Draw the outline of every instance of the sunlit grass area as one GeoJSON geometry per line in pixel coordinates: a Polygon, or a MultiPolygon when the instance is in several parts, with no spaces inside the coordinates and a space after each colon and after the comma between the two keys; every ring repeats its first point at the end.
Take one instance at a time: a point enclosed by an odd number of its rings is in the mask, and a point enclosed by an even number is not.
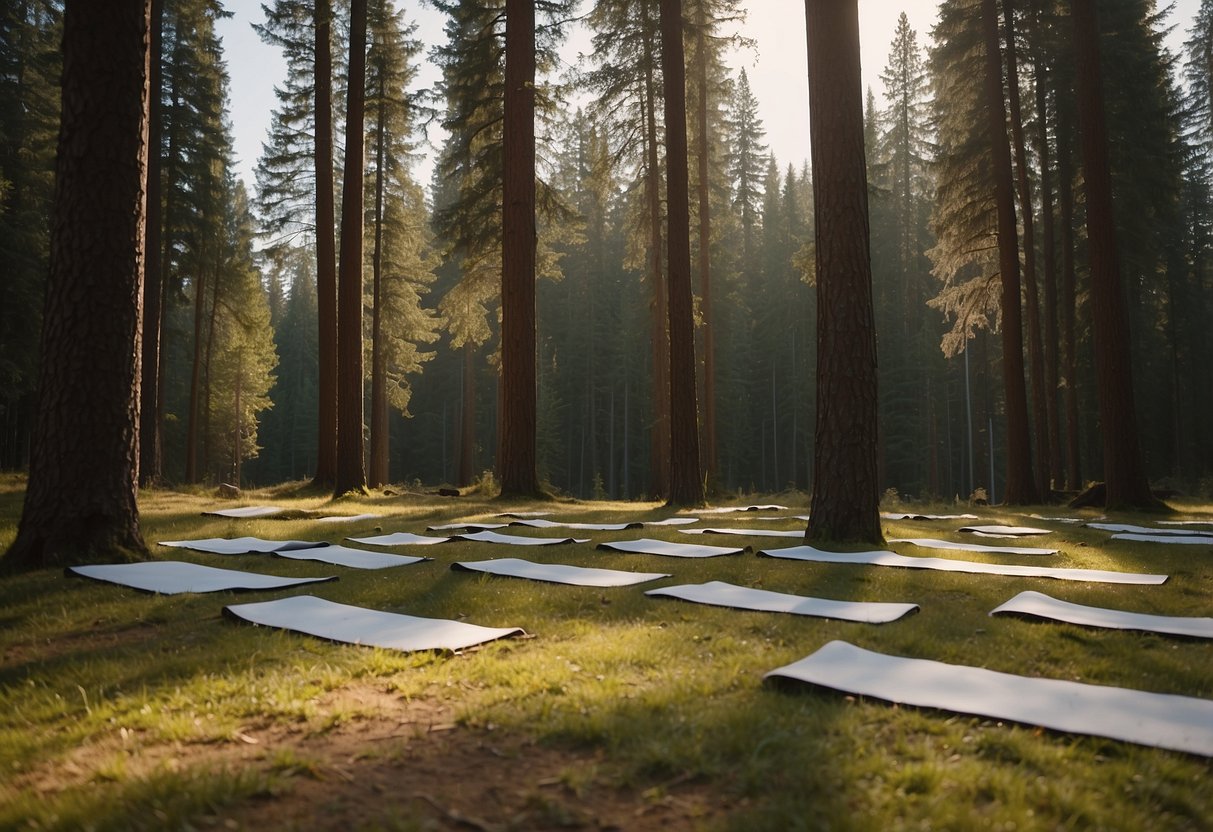
{"type": "MultiPolygon", "coordinates": [[[[989,523],[1044,526],[1055,531],[1030,543],[1061,549],[1053,558],[939,552],[896,544],[901,554],[1170,574],[1163,586],[1123,586],[774,560],[744,554],[696,561],[598,551],[596,542],[640,537],[769,548],[795,545],[796,539],[691,537],[669,527],[585,534],[594,544],[510,549],[468,542],[392,550],[436,559],[410,566],[367,572],[264,555],[216,556],[155,546],[154,540],[249,536],[329,541],[491,516],[506,510],[550,510],[557,519],[602,522],[669,517],[657,504],[588,502],[527,505],[411,494],[340,500],[282,489],[246,495],[245,503],[286,506],[290,519],[231,520],[200,515],[223,504],[209,493],[147,492],[141,498],[144,532],[157,557],[287,576],[339,575],[337,582],[274,592],[157,596],[48,571],[0,577],[0,828],[246,828],[304,798],[309,783],[335,796],[377,766],[392,766],[406,784],[434,763],[417,745],[437,735],[449,755],[463,736],[529,791],[526,816],[498,817],[485,805],[474,814],[494,829],[592,826],[595,800],[646,806],[691,789],[713,810],[678,821],[683,828],[770,829],[1202,829],[1213,823],[1209,759],[950,713],[900,707],[827,691],[763,684],[762,675],[839,638],[871,650],[1037,676],[1213,699],[1213,642],[988,617],[989,611],[1026,588],[1083,604],[1170,615],[1209,616],[1213,581],[1213,547],[1122,543],[1097,530],[1027,517],[1031,510],[962,507],[989,523]],[[368,608],[527,630],[528,637],[494,642],[461,655],[397,654],[237,623],[222,615],[223,605],[306,593],[368,608]],[[824,598],[918,603],[922,611],[892,624],[875,625],[709,607],[644,596],[645,588],[714,580],[824,598]],[[629,588],[593,589],[453,572],[451,562],[499,557],[674,574],[672,578],[629,588]],[[385,516],[346,524],[319,524],[310,512],[385,516]],[[554,791],[588,807],[573,815],[542,795],[554,791]],[[325,748],[352,745],[337,768],[325,748]],[[541,777],[538,760],[564,759],[541,777]]],[[[454,828],[471,810],[435,816],[429,805],[460,806],[459,785],[428,787],[428,804],[409,799],[409,788],[389,787],[362,803],[356,824],[335,813],[293,820],[294,828],[454,828]]],[[[0,481],[0,547],[12,541],[20,508],[21,480],[0,481]]],[[[959,521],[886,523],[887,537],[958,537],[959,521]]],[[[713,517],[710,525],[794,529],[802,521],[740,514],[713,517]]],[[[779,495],[789,514],[807,513],[803,495],[779,495]]],[[[453,757],[448,766],[473,778],[490,772],[453,757]]],[[[559,529],[517,529],[526,535],[564,537],[559,529]]],[[[1178,505],[1186,513],[1213,512],[1213,506],[1178,505]]],[[[956,506],[914,506],[920,511],[956,511],[956,506]]]]}

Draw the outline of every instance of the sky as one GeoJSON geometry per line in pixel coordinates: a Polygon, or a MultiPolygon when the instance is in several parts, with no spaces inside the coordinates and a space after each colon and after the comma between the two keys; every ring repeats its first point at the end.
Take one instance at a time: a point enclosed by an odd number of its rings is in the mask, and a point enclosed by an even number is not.
{"type": "MultiPolygon", "coordinates": [[[[797,167],[809,156],[808,99],[804,9],[803,0],[755,0],[749,2],[746,20],[739,33],[755,41],[757,47],[737,54],[737,68],[744,66],[760,108],[769,147],[784,168],[789,162],[797,167]]],[[[272,89],[285,77],[285,65],[276,49],[262,44],[249,25],[264,19],[258,0],[225,0],[225,5],[234,16],[219,23],[231,80],[231,114],[239,174],[251,188],[255,182],[252,173],[276,103],[272,89]]],[[[885,64],[899,13],[904,10],[921,46],[928,46],[939,0],[859,0],[863,84],[876,92],[878,106],[882,105],[879,75],[885,64]]],[[[443,15],[419,0],[399,0],[408,19],[418,23],[417,37],[428,47],[443,42],[443,15]]],[[[1177,52],[1201,0],[1176,0],[1168,46],[1177,52]]],[[[588,51],[588,38],[583,34],[571,37],[564,51],[567,65],[574,65],[579,51],[588,51]]],[[[423,55],[418,76],[418,86],[429,87],[437,80],[437,70],[423,55]]],[[[419,181],[428,183],[430,166],[427,162],[415,172],[419,181]]],[[[435,129],[429,139],[437,143],[441,138],[435,129]]]]}

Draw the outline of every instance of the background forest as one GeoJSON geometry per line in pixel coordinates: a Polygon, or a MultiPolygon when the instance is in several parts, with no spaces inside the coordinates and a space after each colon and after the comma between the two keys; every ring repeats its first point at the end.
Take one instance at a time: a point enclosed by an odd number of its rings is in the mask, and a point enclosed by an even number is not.
{"type": "MultiPolygon", "coordinates": [[[[214,23],[226,14],[219,0],[162,0],[153,52],[152,159],[145,314],[159,325],[145,327],[142,480],[266,484],[309,477],[316,472],[325,246],[316,221],[318,179],[332,177],[342,193],[347,11],[335,0],[328,48],[316,41],[324,0],[272,0],[258,34],[284,54],[289,68],[251,184],[235,176],[224,51],[214,23]],[[331,161],[317,164],[317,65],[332,61],[331,161]]],[[[401,2],[369,0],[365,96],[365,381],[370,483],[470,484],[495,466],[498,407],[504,20],[499,0],[429,0],[447,19],[445,42],[420,44],[401,2]],[[440,83],[418,94],[413,79],[425,60],[441,67],[440,83]],[[426,124],[443,126],[445,142],[424,166],[426,124]]],[[[540,1],[538,378],[540,475],[550,489],[580,497],[628,498],[664,494],[669,452],[664,277],[664,152],[656,0],[540,1]],[[593,51],[571,69],[557,55],[575,16],[592,32],[593,51]]],[[[874,300],[879,357],[881,487],[924,500],[1002,491],[1006,418],[995,208],[983,96],[980,2],[944,0],[931,32],[917,32],[890,11],[882,94],[869,92],[865,116],[874,300]]],[[[816,358],[812,186],[808,165],[771,155],[746,71],[728,65],[737,43],[738,0],[686,0],[684,13],[702,458],[709,483],[725,492],[811,489],[816,358]]],[[[1203,497],[1213,492],[1213,440],[1200,429],[1210,398],[1213,219],[1213,0],[1203,0],[1179,55],[1164,47],[1169,8],[1146,0],[1101,0],[1103,77],[1142,447],[1151,479],[1203,497]]],[[[1022,246],[1023,366],[1029,396],[1034,471],[1040,488],[1077,489],[1103,470],[1094,383],[1082,184],[1067,17],[1053,0],[1003,0],[1001,37],[1022,246]]],[[[58,117],[61,7],[55,0],[20,0],[0,11],[0,254],[0,469],[21,469],[28,461],[58,117]]]]}

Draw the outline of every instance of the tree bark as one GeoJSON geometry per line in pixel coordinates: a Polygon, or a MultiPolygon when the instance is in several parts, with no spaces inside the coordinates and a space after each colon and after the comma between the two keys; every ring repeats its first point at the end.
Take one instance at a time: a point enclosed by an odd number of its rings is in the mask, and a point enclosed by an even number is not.
{"type": "Polygon", "coordinates": [[[1001,287],[1003,374],[1007,427],[1007,464],[1004,502],[1011,504],[1031,504],[1038,500],[1032,468],[1028,412],[1023,360],[1023,329],[1018,247],[1010,148],[1008,141],[1006,111],[1004,104],[997,10],[995,0],[981,0],[986,56],[986,100],[998,221],[997,234],[1001,287]]]}
{"type": "Polygon", "coordinates": [[[389,416],[386,387],[386,365],[385,346],[382,341],[383,301],[382,249],[383,245],[384,165],[385,126],[386,108],[384,78],[380,72],[375,136],[376,146],[376,173],[375,177],[374,238],[372,261],[373,281],[371,397],[370,456],[368,479],[370,487],[379,487],[389,482],[389,416]]]}
{"type": "Polygon", "coordinates": [[[1161,507],[1151,493],[1139,446],[1132,382],[1128,318],[1122,293],[1101,78],[1099,35],[1093,0],[1072,0],[1073,38],[1076,61],[1076,87],[1087,211],[1086,220],[1091,280],[1091,296],[1097,390],[1107,492],[1106,509],[1111,510],[1161,507]]]}
{"type": "Polygon", "coordinates": [[[475,348],[470,341],[466,341],[463,346],[462,398],[460,413],[460,441],[456,485],[460,487],[470,486],[475,477],[475,451],[476,433],[475,428],[476,390],[475,348]]]}
{"type": "Polygon", "coordinates": [[[815,219],[817,290],[817,409],[812,503],[806,537],[807,541],[883,543],[879,517],[877,383],[877,356],[873,309],[857,0],[806,0],[811,155],[815,219]]]}
{"type": "Polygon", "coordinates": [[[693,303],[691,284],[688,161],[683,31],[680,0],[660,0],[660,23],[666,145],[667,225],[670,356],[670,491],[667,504],[671,506],[696,506],[704,503],[704,486],[700,468],[694,344],[693,303]]]}
{"type": "Polygon", "coordinates": [[[148,553],[140,531],[137,504],[141,363],[141,330],[147,184],[150,0],[116,0],[104,4],[83,0],[67,0],[64,17],[62,99],[49,270],[43,320],[37,418],[33,430],[28,484],[17,536],[4,561],[17,568],[57,566],[85,561],[142,558],[148,553]]]}
{"type": "Polygon", "coordinates": [[[363,428],[364,424],[364,377],[362,331],[363,283],[363,204],[365,87],[367,0],[352,0],[351,12],[345,147],[343,179],[341,242],[338,276],[337,413],[337,451],[334,495],[338,496],[351,492],[364,492],[366,487],[363,428]]]}
{"type": "Polygon", "coordinates": [[[652,290],[652,327],[651,350],[653,397],[653,412],[650,436],[650,497],[664,500],[669,495],[670,469],[670,432],[669,423],[670,401],[669,368],[668,297],[665,284],[663,251],[664,233],[662,223],[658,137],[656,115],[656,61],[651,34],[650,0],[642,0],[646,34],[644,63],[646,143],[645,183],[650,236],[649,259],[649,273],[652,290]]]}
{"type": "Polygon", "coordinates": [[[1074,227],[1074,174],[1070,141],[1072,126],[1067,105],[1058,100],[1058,162],[1060,227],[1061,231],[1061,289],[1060,306],[1061,328],[1061,377],[1059,381],[1065,414],[1065,480],[1067,490],[1076,491],[1082,489],[1078,398],[1077,394],[1076,281],[1074,227]]]}
{"type": "Polygon", "coordinates": [[[503,134],[502,291],[502,405],[499,455],[499,476],[502,497],[541,497],[537,473],[536,444],[537,435],[535,270],[536,266],[535,178],[535,0],[506,0],[505,96],[503,134]]]}
{"type": "Polygon", "coordinates": [[[161,153],[162,122],[161,81],[161,51],[164,0],[152,0],[149,39],[149,122],[147,188],[147,204],[142,346],[139,483],[144,486],[157,484],[162,477],[162,448],[160,432],[160,402],[158,397],[160,373],[162,306],[164,273],[161,269],[162,228],[161,153]]]}
{"type": "Polygon", "coordinates": [[[708,71],[705,3],[701,2],[697,5],[696,30],[696,71],[698,91],[696,104],[699,242],[700,312],[703,323],[704,407],[704,460],[708,492],[715,492],[718,473],[717,440],[715,345],[715,325],[712,309],[710,175],[709,165],[710,143],[708,132],[708,71]]]}
{"type": "Polygon", "coordinates": [[[1010,106],[1010,121],[1013,145],[1017,195],[1023,230],[1023,277],[1028,343],[1028,352],[1031,386],[1031,413],[1035,436],[1033,465],[1037,495],[1046,495],[1049,490],[1049,458],[1046,389],[1038,287],[1036,272],[1035,219],[1028,169],[1019,83],[1013,0],[1003,0],[1006,41],[1007,86],[1010,106]]]}
{"type": "Polygon", "coordinates": [[[316,183],[315,221],[317,268],[318,374],[317,384],[318,406],[317,460],[313,483],[322,487],[332,487],[336,478],[337,428],[337,332],[337,269],[335,233],[335,192],[333,162],[333,130],[331,30],[332,12],[330,0],[315,0],[314,13],[315,38],[315,115],[314,160],[316,183]]]}
{"type": "MultiPolygon", "coordinates": [[[[186,437],[185,482],[196,483],[199,479],[199,444],[201,397],[202,357],[201,347],[203,336],[206,288],[206,277],[204,269],[200,268],[193,277],[194,287],[193,343],[186,437]]],[[[199,261],[203,262],[205,258],[199,257],[199,261]]]]}

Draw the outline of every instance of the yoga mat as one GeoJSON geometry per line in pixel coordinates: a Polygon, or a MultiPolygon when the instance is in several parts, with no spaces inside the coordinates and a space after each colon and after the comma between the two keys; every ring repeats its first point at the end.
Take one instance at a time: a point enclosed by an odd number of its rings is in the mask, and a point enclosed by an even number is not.
{"type": "Polygon", "coordinates": [[[536,528],[567,528],[577,530],[606,531],[618,531],[636,528],[640,528],[643,524],[639,522],[604,523],[557,522],[544,519],[526,519],[513,521],[508,525],[536,528]]]}
{"type": "Polygon", "coordinates": [[[1204,531],[1182,528],[1164,529],[1127,524],[1109,523],[1086,523],[1087,527],[1104,531],[1133,534],[1159,536],[1176,536],[1213,537],[1213,531],[1204,531]]]}
{"type": "Polygon", "coordinates": [[[641,521],[641,525],[646,526],[667,526],[684,525],[699,522],[699,518],[695,517],[684,517],[672,517],[661,520],[655,520],[641,521]]]}
{"type": "Polygon", "coordinates": [[[788,510],[788,506],[769,504],[771,505],[758,505],[727,507],[705,508],[694,510],[694,513],[703,514],[712,514],[716,515],[740,512],[771,511],[775,511],[788,510]]]}
{"type": "Polygon", "coordinates": [[[1138,542],[1148,542],[1170,544],[1213,546],[1213,536],[1201,535],[1175,535],[1163,533],[1151,534],[1117,533],[1112,535],[1110,539],[1138,542]]]}
{"type": "Polygon", "coordinates": [[[269,575],[211,567],[186,562],[166,561],[104,565],[87,565],[68,567],[65,572],[143,591],[166,595],[186,593],[202,593],[227,590],[260,590],[277,589],[311,583],[333,581],[337,577],[297,578],[269,575]]]}
{"type": "Polygon", "coordinates": [[[941,571],[1026,577],[1034,577],[1103,583],[1147,585],[1163,584],[1167,579],[1167,575],[1145,574],[1071,568],[1059,568],[1028,566],[1009,564],[992,564],[928,557],[908,557],[885,551],[846,553],[827,552],[808,546],[789,547],[791,548],[758,551],[759,556],[827,563],[843,563],[925,569],[941,571]]]}
{"type": "Polygon", "coordinates": [[[1181,617],[1139,613],[1081,605],[1060,600],[1039,592],[1024,591],[992,611],[990,615],[1008,614],[1040,619],[1050,619],[1084,626],[1150,632],[1199,638],[1213,638],[1213,618],[1203,617],[1181,617]]]}
{"type": "Polygon", "coordinates": [[[350,537],[346,539],[352,542],[381,546],[416,545],[431,545],[448,542],[453,538],[447,537],[432,537],[403,532],[394,532],[394,533],[364,537],[350,537]]]}
{"type": "Polygon", "coordinates": [[[300,560],[310,560],[359,569],[383,569],[414,564],[431,558],[407,556],[365,550],[337,545],[332,545],[318,548],[275,552],[276,556],[300,560]]]}
{"type": "Polygon", "coordinates": [[[701,529],[677,530],[682,534],[708,534],[776,537],[803,538],[805,534],[804,529],[784,530],[757,529],[718,528],[705,528],[701,529]]]}
{"type": "Polygon", "coordinates": [[[1190,526],[1205,526],[1210,528],[1202,530],[1208,533],[1213,533],[1213,521],[1207,520],[1160,520],[1159,523],[1163,525],[1179,526],[1183,527],[1190,526]]]}
{"type": "Polygon", "coordinates": [[[888,543],[908,543],[918,546],[928,548],[965,551],[983,553],[1029,555],[1053,555],[1057,553],[1058,549],[1004,546],[989,546],[978,544],[962,543],[926,538],[889,538],[888,543]]]}
{"type": "Polygon", "coordinates": [[[891,702],[1011,721],[1070,733],[1090,735],[1205,756],[1213,756],[1213,700],[1050,679],[1031,678],[974,667],[892,656],[869,651],[841,641],[831,641],[806,658],[768,673],[765,678],[780,677],[891,702]]]}
{"type": "Polygon", "coordinates": [[[289,550],[322,547],[330,544],[322,541],[315,542],[292,540],[266,540],[254,537],[218,538],[176,541],[160,541],[159,545],[170,547],[183,548],[217,554],[234,554],[269,553],[289,550]]]}
{"type": "Polygon", "coordinates": [[[456,562],[451,565],[452,570],[472,571],[547,582],[592,587],[609,587],[628,586],[668,577],[668,573],[644,573],[556,564],[543,564],[515,558],[503,558],[473,562],[456,562]]]}
{"type": "Polygon", "coordinates": [[[219,516],[231,518],[252,518],[270,516],[284,512],[285,508],[270,506],[248,506],[235,508],[214,510],[202,512],[203,516],[219,516]]]}
{"type": "Polygon", "coordinates": [[[475,530],[494,530],[507,527],[509,523],[490,523],[468,522],[457,522],[440,525],[427,526],[426,531],[442,531],[472,529],[475,530]]]}
{"type": "Polygon", "coordinates": [[[881,512],[880,518],[891,520],[906,520],[927,521],[961,519],[970,519],[974,520],[979,519],[976,515],[968,514],[942,514],[944,515],[903,513],[881,512]]]}
{"type": "Polygon", "coordinates": [[[962,527],[957,531],[965,533],[972,533],[987,536],[1009,537],[1028,536],[1050,534],[1052,530],[1031,527],[1000,525],[979,525],[962,527]]]}
{"type": "Polygon", "coordinates": [[[919,609],[918,605],[909,603],[853,602],[824,599],[743,587],[720,581],[674,586],[650,590],[644,593],[649,596],[667,596],[696,603],[757,611],[776,612],[868,623],[888,623],[919,609]]]}
{"type": "Polygon", "coordinates": [[[460,540],[481,542],[497,544],[535,546],[567,544],[572,543],[589,543],[590,539],[560,538],[547,538],[529,537],[499,533],[485,530],[480,532],[453,536],[450,540],[460,540]]]}
{"type": "Polygon", "coordinates": [[[521,628],[491,628],[449,620],[425,618],[379,611],[337,603],[307,595],[303,595],[266,602],[226,606],[224,613],[255,624],[294,631],[334,641],[403,651],[444,650],[454,651],[501,638],[524,633],[521,628]]]}
{"type": "Polygon", "coordinates": [[[355,515],[340,515],[317,518],[315,522],[330,523],[355,522],[380,518],[384,515],[372,513],[363,513],[355,515]]]}
{"type": "Polygon", "coordinates": [[[1030,517],[1036,519],[1069,524],[1080,524],[1085,522],[1084,518],[1057,516],[1046,516],[1038,514],[1031,514],[1030,517]]]}
{"type": "Polygon", "coordinates": [[[638,539],[630,541],[617,541],[598,544],[597,549],[633,553],[678,557],[701,558],[741,554],[751,549],[747,546],[738,548],[685,544],[652,539],[638,539]]]}

